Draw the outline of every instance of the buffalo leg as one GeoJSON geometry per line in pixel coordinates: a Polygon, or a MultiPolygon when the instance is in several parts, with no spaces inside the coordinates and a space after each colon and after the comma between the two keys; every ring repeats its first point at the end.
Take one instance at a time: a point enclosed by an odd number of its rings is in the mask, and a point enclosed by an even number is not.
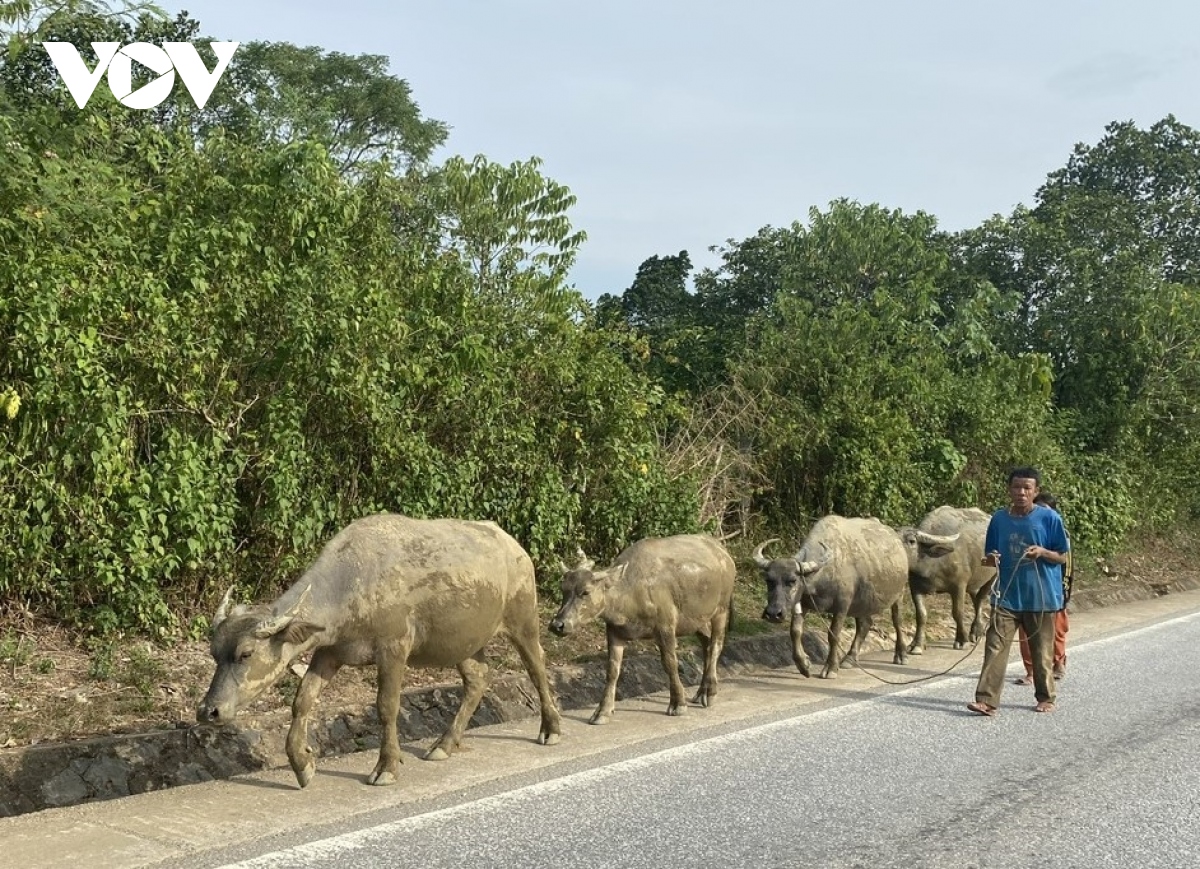
{"type": "Polygon", "coordinates": [[[290,765],[301,787],[307,787],[316,771],[312,750],[308,743],[309,720],[320,693],[340,668],[341,664],[328,649],[323,648],[316,651],[298,689],[292,705],[292,720],[286,739],[286,751],[290,765]]]}
{"type": "Polygon", "coordinates": [[[622,664],[625,642],[610,629],[607,632],[608,659],[605,690],[600,704],[590,719],[590,723],[598,725],[608,723],[614,710],[616,688],[622,664]]]}
{"type": "Polygon", "coordinates": [[[539,626],[536,619],[536,611],[531,610],[534,617],[529,620],[529,624],[521,629],[510,632],[509,637],[519,654],[529,677],[533,683],[538,694],[541,714],[541,723],[538,740],[538,744],[551,745],[558,743],[561,737],[561,725],[560,714],[550,687],[546,669],[544,653],[538,638],[539,626]]]}
{"type": "Polygon", "coordinates": [[[790,624],[790,635],[793,652],[793,660],[801,674],[807,678],[810,677],[811,672],[809,660],[803,646],[803,639],[805,626],[803,612],[795,611],[790,624]]]}
{"type": "MultiPolygon", "coordinates": [[[[839,657],[840,644],[845,622],[845,615],[842,611],[832,615],[828,635],[828,651],[825,666],[822,673],[822,677],[827,679],[836,678],[840,664],[839,657]]],[[[845,657],[847,661],[853,663],[855,659],[857,641],[864,622],[861,618],[856,620],[856,632],[855,639],[845,657]]]]}
{"type": "Polygon", "coordinates": [[[378,685],[376,706],[381,725],[381,741],[379,759],[367,779],[368,784],[384,786],[396,783],[402,758],[399,741],[398,722],[404,677],[406,673],[409,648],[408,644],[394,645],[376,650],[378,685]]]}
{"type": "Polygon", "coordinates": [[[986,631],[982,613],[983,607],[992,587],[992,583],[988,582],[972,595],[974,610],[974,617],[970,631],[969,639],[972,644],[978,643],[983,637],[986,631]]]}
{"type": "Polygon", "coordinates": [[[463,734],[471,717],[478,707],[488,686],[489,668],[482,649],[472,656],[456,665],[464,685],[463,697],[459,708],[450,725],[425,756],[429,760],[444,760],[460,746],[463,734]]]}
{"type": "Polygon", "coordinates": [[[903,639],[901,611],[899,599],[891,604],[891,612],[895,635],[895,642],[893,664],[903,664],[906,660],[906,651],[903,639]]]}
{"type": "Polygon", "coordinates": [[[670,692],[670,698],[666,714],[670,716],[683,715],[687,709],[685,697],[685,690],[679,673],[677,651],[677,639],[673,630],[658,631],[657,640],[661,662],[668,679],[670,692]]]}
{"type": "Polygon", "coordinates": [[[717,615],[712,621],[711,634],[699,633],[704,661],[704,671],[699,688],[692,702],[705,707],[711,706],[718,691],[718,682],[717,667],[728,625],[728,611],[717,615]]]}
{"type": "Polygon", "coordinates": [[[951,612],[956,628],[954,648],[961,649],[965,647],[967,639],[967,631],[965,623],[965,611],[966,587],[961,585],[950,589],[951,603],[951,612]]]}
{"type": "Polygon", "coordinates": [[[915,655],[921,654],[925,651],[926,641],[926,625],[928,616],[926,598],[924,593],[913,591],[911,595],[914,607],[915,619],[914,637],[908,648],[908,652],[915,655]]]}
{"type": "Polygon", "coordinates": [[[708,665],[709,650],[712,642],[711,637],[711,627],[695,632],[700,644],[701,659],[703,663],[703,671],[696,693],[690,702],[708,707],[711,694],[715,694],[715,690],[710,692],[709,686],[708,665]]]}

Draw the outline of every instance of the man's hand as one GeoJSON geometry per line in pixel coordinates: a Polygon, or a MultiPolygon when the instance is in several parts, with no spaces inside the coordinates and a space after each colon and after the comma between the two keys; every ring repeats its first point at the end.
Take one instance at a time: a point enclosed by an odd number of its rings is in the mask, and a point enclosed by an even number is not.
{"type": "Polygon", "coordinates": [[[1063,563],[1066,557],[1061,554],[1038,545],[1031,545],[1024,551],[1024,557],[1031,560],[1042,559],[1055,563],[1063,563]]]}

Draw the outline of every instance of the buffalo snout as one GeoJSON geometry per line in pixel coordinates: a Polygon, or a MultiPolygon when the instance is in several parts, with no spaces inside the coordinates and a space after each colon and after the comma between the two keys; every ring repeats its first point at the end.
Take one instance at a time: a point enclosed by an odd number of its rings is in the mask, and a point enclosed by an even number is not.
{"type": "Polygon", "coordinates": [[[562,619],[555,617],[549,624],[549,630],[557,636],[564,636],[566,633],[566,627],[562,619]]]}
{"type": "Polygon", "coordinates": [[[196,718],[198,722],[203,724],[222,725],[232,723],[237,711],[236,706],[207,697],[197,706],[196,718]]]}
{"type": "Polygon", "coordinates": [[[768,606],[762,611],[761,619],[774,623],[780,623],[784,621],[784,614],[782,609],[768,606]]]}
{"type": "Polygon", "coordinates": [[[203,703],[198,706],[196,716],[199,723],[222,723],[222,719],[219,708],[216,705],[203,703]]]}

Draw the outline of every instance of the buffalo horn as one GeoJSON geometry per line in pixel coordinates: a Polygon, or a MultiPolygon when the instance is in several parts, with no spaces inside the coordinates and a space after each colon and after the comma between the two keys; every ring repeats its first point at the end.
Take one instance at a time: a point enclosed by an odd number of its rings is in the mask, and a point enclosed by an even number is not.
{"type": "Polygon", "coordinates": [[[220,602],[212,620],[211,627],[215,629],[218,625],[226,619],[234,587],[230,587],[225,594],[220,602]]]}
{"type": "Polygon", "coordinates": [[[771,562],[764,556],[764,550],[766,546],[773,542],[777,542],[780,538],[770,538],[756,547],[751,556],[753,561],[762,569],[766,569],[771,562]]]}
{"type": "Polygon", "coordinates": [[[574,569],[579,570],[591,570],[594,566],[594,561],[589,559],[581,547],[577,545],[576,552],[577,563],[574,569]]]}
{"type": "Polygon", "coordinates": [[[916,535],[919,542],[928,545],[949,545],[954,543],[959,537],[958,533],[946,536],[933,535],[923,531],[917,530],[916,535]]]}

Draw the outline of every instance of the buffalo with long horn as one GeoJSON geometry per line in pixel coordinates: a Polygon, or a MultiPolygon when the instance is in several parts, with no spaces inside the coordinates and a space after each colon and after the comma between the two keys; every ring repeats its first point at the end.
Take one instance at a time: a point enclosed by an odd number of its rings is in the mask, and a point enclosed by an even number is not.
{"type": "Polygon", "coordinates": [[[915,611],[915,632],[908,649],[911,654],[921,654],[926,646],[927,596],[941,592],[950,595],[952,615],[956,626],[954,648],[963,649],[968,642],[977,643],[984,635],[983,607],[996,578],[996,568],[981,565],[989,515],[980,509],[940,506],[925,516],[916,529],[902,529],[909,560],[909,583],[915,611]],[[973,619],[968,630],[966,618],[966,603],[969,598],[973,606],[973,619]]]}
{"type": "Polygon", "coordinates": [[[895,634],[894,663],[904,663],[907,655],[900,612],[900,601],[908,584],[908,556],[900,532],[874,518],[850,518],[830,514],[817,521],[796,554],[770,561],[764,553],[767,541],[756,548],[752,556],[764,578],[768,598],[762,618],[779,623],[790,616],[794,663],[803,675],[810,676],[810,662],[802,644],[807,612],[829,614],[828,651],[821,677],[834,678],[842,665],[856,665],[858,653],[878,614],[890,608],[895,634]],[[840,654],[841,637],[846,618],[855,618],[855,634],[846,653],[840,654]]]}

